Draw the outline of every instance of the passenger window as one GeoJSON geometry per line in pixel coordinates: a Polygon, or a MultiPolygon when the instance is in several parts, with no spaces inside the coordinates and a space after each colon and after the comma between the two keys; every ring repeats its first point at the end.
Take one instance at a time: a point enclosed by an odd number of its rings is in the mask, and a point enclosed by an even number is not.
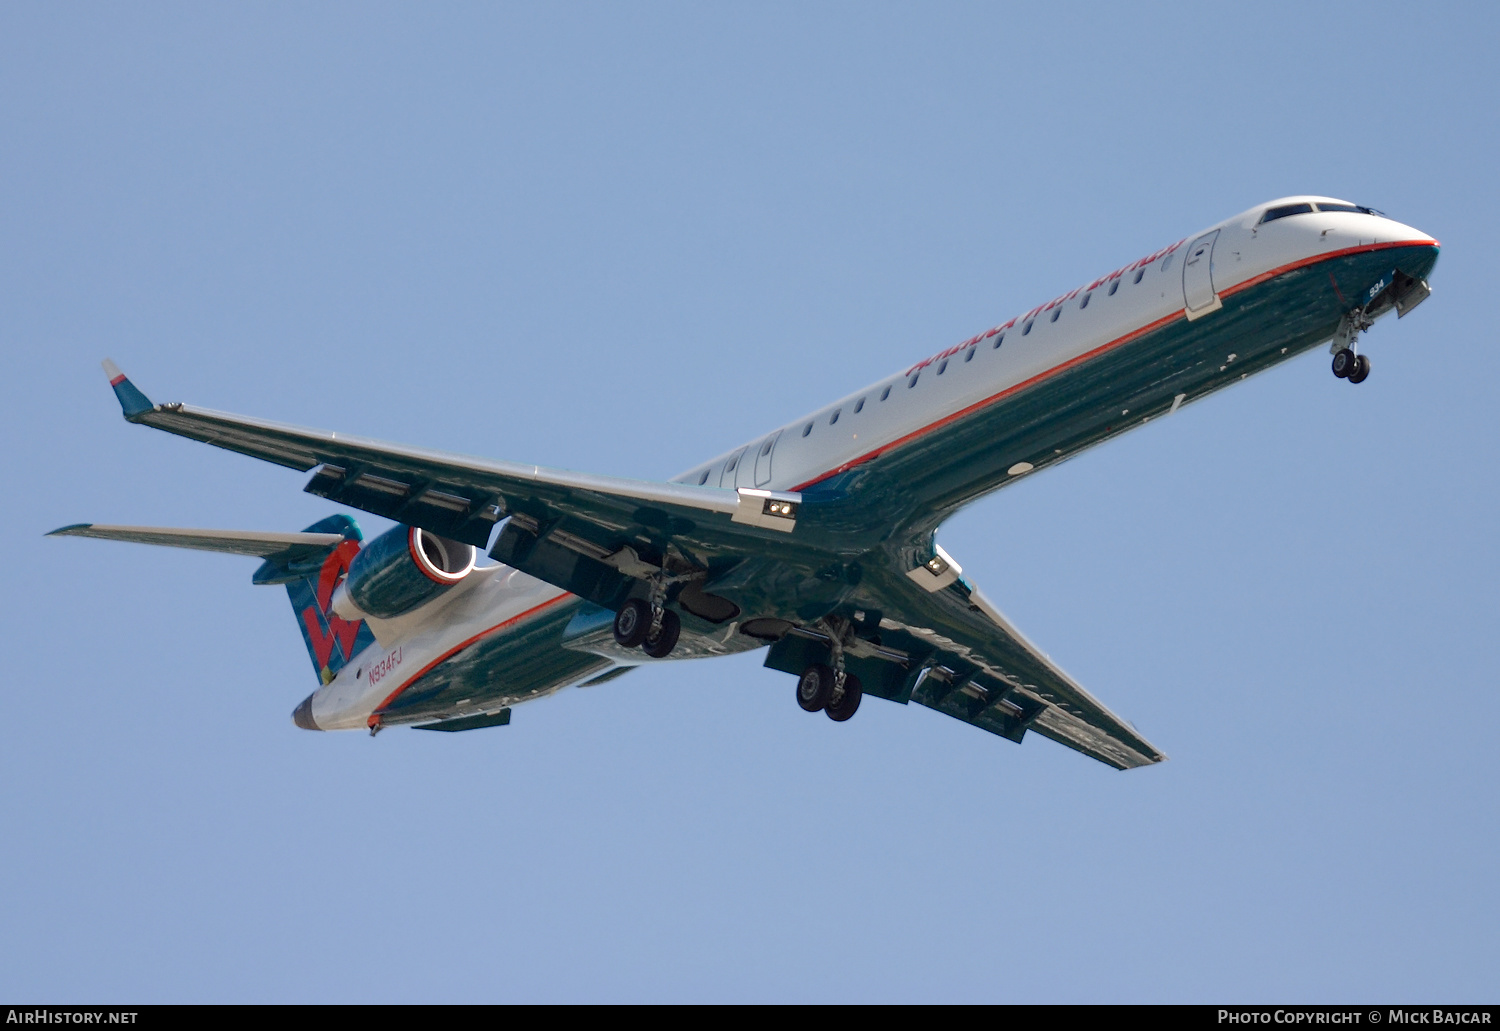
{"type": "Polygon", "coordinates": [[[977,349],[977,346],[971,346],[966,349],[964,361],[967,362],[972,360],[977,349]]]}
{"type": "Polygon", "coordinates": [[[1109,296],[1113,296],[1117,291],[1119,284],[1119,280],[1117,279],[1111,283],[1108,293],[1109,296]]]}
{"type": "Polygon", "coordinates": [[[889,397],[891,391],[891,387],[887,385],[884,389],[879,400],[883,401],[889,397]]]}
{"type": "Polygon", "coordinates": [[[703,485],[705,484],[709,474],[709,470],[705,469],[701,474],[698,480],[698,485],[703,485]]]}
{"type": "Polygon", "coordinates": [[[725,473],[733,472],[736,468],[739,456],[737,455],[730,460],[725,469],[725,473]]]}
{"type": "Polygon", "coordinates": [[[775,442],[775,438],[774,437],[765,442],[760,453],[762,457],[770,453],[775,442]]]}
{"type": "Polygon", "coordinates": [[[1029,320],[1023,325],[1022,336],[1028,335],[1031,330],[1033,324],[1033,320],[1029,320]]]}
{"type": "Polygon", "coordinates": [[[1143,277],[1145,269],[1143,268],[1137,271],[1133,280],[1133,284],[1139,284],[1143,277]]]}
{"type": "Polygon", "coordinates": [[[1171,265],[1174,255],[1169,254],[1163,261],[1161,267],[1161,272],[1167,272],[1171,265]]]}
{"type": "Polygon", "coordinates": [[[993,349],[999,349],[1004,339],[1005,334],[1003,332],[996,337],[993,346],[992,344],[993,349]]]}
{"type": "Polygon", "coordinates": [[[856,414],[862,411],[865,403],[865,398],[861,397],[856,404],[854,411],[856,414]]]}
{"type": "Polygon", "coordinates": [[[1060,307],[1055,309],[1054,310],[1049,321],[1052,322],[1056,322],[1060,315],[1062,309],[1060,307]]]}
{"type": "Polygon", "coordinates": [[[921,374],[919,369],[917,372],[911,375],[908,381],[908,389],[913,388],[917,383],[921,374]]]}
{"type": "Polygon", "coordinates": [[[1308,203],[1297,203],[1268,208],[1259,224],[1298,214],[1309,213],[1313,211],[1313,206],[1308,203]]]}
{"type": "Polygon", "coordinates": [[[803,437],[807,437],[810,433],[813,427],[813,422],[808,422],[804,427],[802,434],[803,437]]]}
{"type": "Polygon", "coordinates": [[[841,409],[833,412],[830,417],[829,422],[830,425],[836,424],[841,414],[841,409]]]}
{"type": "Polygon", "coordinates": [[[944,359],[940,364],[936,374],[941,375],[946,371],[946,369],[948,366],[948,359],[944,359]]]}
{"type": "Polygon", "coordinates": [[[1084,295],[1079,305],[1080,310],[1086,309],[1091,299],[1091,293],[1089,293],[1084,295]]]}

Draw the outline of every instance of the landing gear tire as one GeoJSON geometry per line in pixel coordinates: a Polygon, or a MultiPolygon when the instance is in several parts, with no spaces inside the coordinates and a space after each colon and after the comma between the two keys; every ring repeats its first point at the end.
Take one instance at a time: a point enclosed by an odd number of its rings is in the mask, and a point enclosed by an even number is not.
{"type": "Polygon", "coordinates": [[[668,610],[663,613],[660,630],[653,636],[649,632],[649,609],[647,623],[648,632],[641,649],[651,658],[664,658],[671,653],[679,639],[680,631],[680,620],[675,612],[668,610]]]}
{"type": "Polygon", "coordinates": [[[1363,382],[1370,374],[1370,359],[1365,355],[1358,355],[1355,360],[1354,367],[1348,374],[1349,383],[1357,384],[1363,382]]]}
{"type": "Polygon", "coordinates": [[[651,610],[645,601],[638,599],[630,599],[617,611],[613,626],[614,638],[619,645],[628,648],[634,648],[644,643],[651,626],[651,610]]]}
{"type": "Polygon", "coordinates": [[[832,720],[840,722],[850,719],[858,709],[862,698],[862,685],[856,676],[846,673],[842,692],[836,699],[829,702],[825,708],[826,715],[832,720]]]}
{"type": "MultiPolygon", "coordinates": [[[[1358,358],[1350,348],[1343,348],[1334,355],[1332,362],[1332,372],[1336,377],[1341,379],[1350,378],[1355,371],[1358,364],[1358,358]]],[[[1368,371],[1368,363],[1366,359],[1365,366],[1368,371]]]]}
{"type": "Polygon", "coordinates": [[[835,672],[828,666],[816,663],[807,667],[800,676],[797,685],[797,701],[801,708],[809,712],[816,712],[825,708],[831,699],[835,683],[835,672]]]}

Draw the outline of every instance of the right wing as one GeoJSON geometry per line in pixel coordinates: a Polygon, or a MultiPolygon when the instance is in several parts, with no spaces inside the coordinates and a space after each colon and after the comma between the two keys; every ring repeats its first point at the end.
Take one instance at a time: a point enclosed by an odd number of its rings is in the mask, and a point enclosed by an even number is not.
{"type": "Polygon", "coordinates": [[[978,591],[945,565],[951,579],[937,590],[929,590],[918,577],[889,567],[871,575],[866,589],[872,602],[879,605],[882,643],[923,656],[928,672],[913,688],[909,699],[1017,742],[1028,729],[1117,768],[1126,769],[1161,762],[1167,757],[1070,677],[1028,639],[978,591]]]}

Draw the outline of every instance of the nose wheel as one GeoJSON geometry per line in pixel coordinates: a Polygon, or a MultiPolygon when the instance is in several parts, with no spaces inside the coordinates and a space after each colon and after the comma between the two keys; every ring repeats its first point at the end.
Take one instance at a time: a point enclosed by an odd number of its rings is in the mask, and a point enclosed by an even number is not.
{"type": "Polygon", "coordinates": [[[1369,356],[1356,354],[1351,348],[1343,348],[1335,353],[1332,363],[1332,370],[1335,377],[1348,380],[1356,384],[1363,382],[1369,375],[1371,366],[1369,356]]]}

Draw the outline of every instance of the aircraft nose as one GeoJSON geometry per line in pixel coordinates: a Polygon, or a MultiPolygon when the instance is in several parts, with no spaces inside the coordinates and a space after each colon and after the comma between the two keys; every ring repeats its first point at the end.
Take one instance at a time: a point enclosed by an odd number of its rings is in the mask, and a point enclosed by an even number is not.
{"type": "Polygon", "coordinates": [[[293,718],[295,725],[301,729],[318,731],[322,729],[315,722],[312,715],[312,706],[313,696],[309,695],[294,711],[293,718]]]}

